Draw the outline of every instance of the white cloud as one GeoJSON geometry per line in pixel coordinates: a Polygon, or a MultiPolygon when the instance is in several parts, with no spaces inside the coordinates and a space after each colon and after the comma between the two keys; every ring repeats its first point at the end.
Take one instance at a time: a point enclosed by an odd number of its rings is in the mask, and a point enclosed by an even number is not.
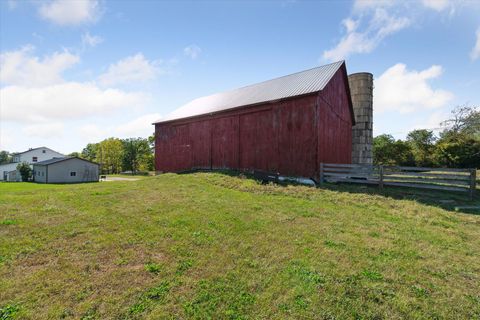
{"type": "Polygon", "coordinates": [[[147,114],[139,117],[129,122],[119,126],[116,130],[120,136],[133,137],[146,137],[152,134],[154,130],[152,123],[161,119],[161,115],[158,113],[153,113],[151,114],[147,114]]]}
{"type": "Polygon", "coordinates": [[[51,0],[40,5],[39,9],[39,13],[41,17],[53,23],[60,25],[78,25],[84,23],[95,22],[101,14],[101,8],[98,0],[51,0]]]}
{"type": "Polygon", "coordinates": [[[99,76],[99,81],[102,85],[107,86],[118,84],[133,82],[153,80],[161,71],[159,67],[161,60],[150,61],[145,58],[142,53],[137,53],[136,55],[128,57],[117,62],[117,63],[110,65],[107,72],[99,76]]]}
{"type": "Polygon", "coordinates": [[[98,142],[109,137],[113,136],[121,138],[132,138],[141,137],[145,138],[153,134],[154,130],[152,123],[162,118],[159,113],[152,113],[150,114],[145,114],[130,121],[119,125],[100,126],[95,124],[89,124],[82,126],[78,129],[79,134],[87,141],[94,142],[98,142]]]}
{"type": "Polygon", "coordinates": [[[417,121],[410,128],[410,129],[406,131],[409,132],[418,129],[427,129],[435,131],[439,131],[443,129],[441,126],[442,122],[449,118],[449,113],[444,110],[440,110],[442,111],[437,111],[430,113],[430,115],[423,119],[416,119],[417,121]]]}
{"type": "Polygon", "coordinates": [[[346,18],[348,19],[344,19],[342,22],[346,29],[347,33],[349,33],[353,32],[357,29],[359,21],[356,21],[351,18],[346,18]]]}
{"type": "Polygon", "coordinates": [[[379,8],[385,8],[393,6],[398,2],[394,0],[355,0],[353,6],[353,10],[356,12],[362,12],[366,10],[374,9],[379,8]]]}
{"type": "Polygon", "coordinates": [[[480,27],[479,27],[476,32],[476,43],[474,47],[470,53],[470,56],[471,60],[475,60],[479,58],[480,56],[480,27]]]}
{"type": "Polygon", "coordinates": [[[30,137],[34,137],[39,138],[37,137],[48,139],[56,137],[62,137],[64,133],[64,124],[60,122],[52,122],[54,123],[35,124],[26,126],[22,129],[23,133],[30,137]]]}
{"type": "Polygon", "coordinates": [[[410,23],[409,19],[405,17],[397,17],[391,16],[384,8],[376,8],[373,14],[370,18],[366,26],[362,31],[358,31],[360,23],[362,22],[361,18],[356,19],[348,18],[342,22],[346,30],[346,33],[335,47],[329,50],[324,51],[323,56],[324,60],[334,61],[344,59],[348,56],[354,53],[368,53],[374,50],[384,38],[407,27],[410,23]]]}
{"type": "Polygon", "coordinates": [[[129,93],[114,89],[109,89],[103,90],[91,83],[68,82],[39,88],[31,88],[19,86],[8,86],[0,89],[1,118],[5,121],[30,122],[41,122],[53,119],[66,119],[75,120],[81,117],[96,115],[103,115],[114,110],[125,107],[132,107],[140,105],[144,103],[146,99],[146,95],[139,93],[129,93]]]}
{"type": "Polygon", "coordinates": [[[198,46],[194,44],[193,44],[184,48],[184,54],[190,58],[194,60],[198,58],[202,51],[202,49],[198,46]]]}
{"type": "Polygon", "coordinates": [[[380,8],[390,8],[394,7],[401,8],[407,8],[411,10],[415,10],[418,2],[425,8],[433,10],[440,12],[447,9],[454,10],[455,8],[462,1],[456,0],[423,0],[416,2],[400,0],[356,0],[353,6],[353,10],[358,13],[373,9],[380,8]]]}
{"type": "Polygon", "coordinates": [[[83,34],[81,38],[82,38],[82,44],[85,48],[87,46],[94,47],[99,44],[103,42],[103,38],[99,37],[101,36],[90,35],[90,34],[91,33],[87,32],[83,34]]]}
{"type": "MultiPolygon", "coordinates": [[[[66,144],[71,148],[70,139],[74,139],[78,145],[91,141],[98,141],[110,136],[128,137],[149,136],[153,131],[152,122],[161,118],[158,113],[147,114],[123,123],[124,112],[143,109],[151,96],[143,92],[126,91],[113,87],[100,87],[96,81],[86,82],[72,81],[64,78],[62,74],[80,61],[80,57],[67,52],[55,53],[41,57],[35,55],[33,46],[26,46],[19,50],[0,53],[0,146],[9,150],[16,150],[20,144],[28,145],[32,142],[43,144],[66,144]],[[100,120],[108,118],[109,125],[105,126],[100,125],[96,122],[87,122],[93,119],[100,120]]],[[[109,76],[118,76],[121,81],[138,81],[151,79],[160,72],[158,65],[160,61],[149,62],[140,53],[110,66],[109,76]]],[[[167,67],[176,61],[168,61],[164,64],[167,67]]]]}
{"type": "Polygon", "coordinates": [[[88,124],[79,128],[79,133],[82,138],[82,140],[87,141],[93,143],[99,142],[106,138],[110,136],[112,136],[112,134],[108,128],[101,128],[98,126],[94,124],[88,124]]]}
{"type": "Polygon", "coordinates": [[[354,0],[351,15],[341,21],[344,28],[344,34],[333,48],[323,51],[323,60],[334,61],[344,59],[350,55],[359,53],[363,54],[372,52],[385,38],[406,28],[412,25],[415,21],[419,21],[418,16],[432,10],[440,13],[447,12],[451,17],[455,12],[456,8],[460,6],[476,6],[475,1],[467,2],[459,0],[423,0],[418,2],[399,0],[354,0]]]}
{"type": "Polygon", "coordinates": [[[448,91],[440,89],[433,89],[429,83],[429,80],[437,78],[443,73],[442,66],[434,65],[429,68],[422,71],[408,70],[405,64],[398,63],[388,69],[379,77],[375,80],[374,99],[375,110],[380,112],[387,111],[394,111],[403,113],[407,113],[423,109],[432,109],[439,108],[444,106],[453,99],[453,94],[448,91]]]}
{"type": "Polygon", "coordinates": [[[33,55],[33,46],[27,46],[19,50],[7,52],[0,54],[0,82],[5,85],[0,89],[1,121],[11,121],[32,123],[50,121],[54,119],[71,119],[105,113],[124,107],[132,107],[141,105],[148,99],[144,93],[126,92],[114,88],[104,89],[98,87],[95,83],[66,81],[62,76],[63,72],[74,65],[81,59],[77,56],[66,52],[52,54],[41,59],[33,55]]]}
{"type": "Polygon", "coordinates": [[[453,4],[452,1],[448,0],[422,0],[422,4],[426,7],[430,9],[432,9],[439,12],[452,7],[453,4]]]}
{"type": "Polygon", "coordinates": [[[0,126],[0,150],[11,150],[14,144],[13,134],[9,131],[8,131],[2,126],[0,126]]]}
{"type": "Polygon", "coordinates": [[[46,56],[41,59],[33,55],[34,47],[28,45],[17,51],[11,51],[0,54],[0,82],[4,84],[28,86],[44,86],[64,82],[61,76],[62,72],[76,64],[80,61],[79,56],[70,53],[66,51],[61,53],[56,52],[49,56],[46,56]]]}

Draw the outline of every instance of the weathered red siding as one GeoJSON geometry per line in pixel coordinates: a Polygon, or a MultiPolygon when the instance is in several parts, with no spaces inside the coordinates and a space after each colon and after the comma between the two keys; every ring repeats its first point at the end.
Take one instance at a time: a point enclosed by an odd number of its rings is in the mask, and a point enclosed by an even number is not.
{"type": "Polygon", "coordinates": [[[156,124],[156,170],[163,172],[177,172],[193,169],[232,169],[249,170],[258,169],[277,172],[288,175],[318,178],[319,162],[344,163],[351,163],[351,142],[352,116],[345,68],[343,65],[321,92],[258,105],[241,108],[212,115],[206,115],[156,124]]]}
{"type": "Polygon", "coordinates": [[[323,90],[319,93],[319,116],[318,135],[319,139],[318,150],[318,163],[322,162],[329,163],[351,163],[352,119],[352,111],[349,106],[349,97],[348,80],[346,75],[346,71],[339,70],[323,90]]]}
{"type": "Polygon", "coordinates": [[[192,158],[192,162],[191,167],[198,169],[211,169],[211,150],[212,144],[211,121],[199,121],[197,122],[190,122],[190,132],[192,133],[190,137],[191,141],[192,158]]]}

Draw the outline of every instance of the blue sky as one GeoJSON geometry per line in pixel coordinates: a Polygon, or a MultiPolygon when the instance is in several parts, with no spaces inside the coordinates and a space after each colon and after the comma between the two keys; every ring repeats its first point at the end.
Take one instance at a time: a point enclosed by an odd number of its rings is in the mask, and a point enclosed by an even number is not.
{"type": "Polygon", "coordinates": [[[447,118],[452,108],[461,104],[480,105],[480,1],[421,0],[417,1],[259,1],[191,2],[80,0],[10,1],[0,1],[0,148],[15,152],[43,145],[65,153],[80,151],[89,142],[96,142],[111,136],[124,138],[149,135],[154,129],[150,124],[194,98],[266,80],[342,59],[346,60],[348,73],[364,71],[373,73],[375,79],[374,100],[374,134],[390,133],[399,139],[414,128],[439,128],[439,122],[447,118]]]}

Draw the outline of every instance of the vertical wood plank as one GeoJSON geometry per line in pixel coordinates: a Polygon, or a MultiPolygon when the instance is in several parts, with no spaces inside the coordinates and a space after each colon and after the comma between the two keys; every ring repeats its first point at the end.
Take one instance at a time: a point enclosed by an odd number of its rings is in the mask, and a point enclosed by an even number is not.
{"type": "Polygon", "coordinates": [[[320,164],[320,174],[319,181],[320,185],[322,185],[324,181],[324,166],[323,162],[321,163],[320,164]]]}

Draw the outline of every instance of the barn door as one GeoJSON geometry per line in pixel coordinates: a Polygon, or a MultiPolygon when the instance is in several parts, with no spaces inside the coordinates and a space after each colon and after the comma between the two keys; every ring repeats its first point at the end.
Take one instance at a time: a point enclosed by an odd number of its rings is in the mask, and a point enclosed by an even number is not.
{"type": "Polygon", "coordinates": [[[238,167],[238,116],[232,116],[230,117],[225,117],[212,120],[212,154],[211,156],[213,169],[233,169],[238,167]]]}
{"type": "Polygon", "coordinates": [[[253,170],[255,169],[276,172],[278,168],[277,137],[273,111],[269,110],[262,111],[245,114],[240,116],[240,168],[248,170],[253,170]]]}

